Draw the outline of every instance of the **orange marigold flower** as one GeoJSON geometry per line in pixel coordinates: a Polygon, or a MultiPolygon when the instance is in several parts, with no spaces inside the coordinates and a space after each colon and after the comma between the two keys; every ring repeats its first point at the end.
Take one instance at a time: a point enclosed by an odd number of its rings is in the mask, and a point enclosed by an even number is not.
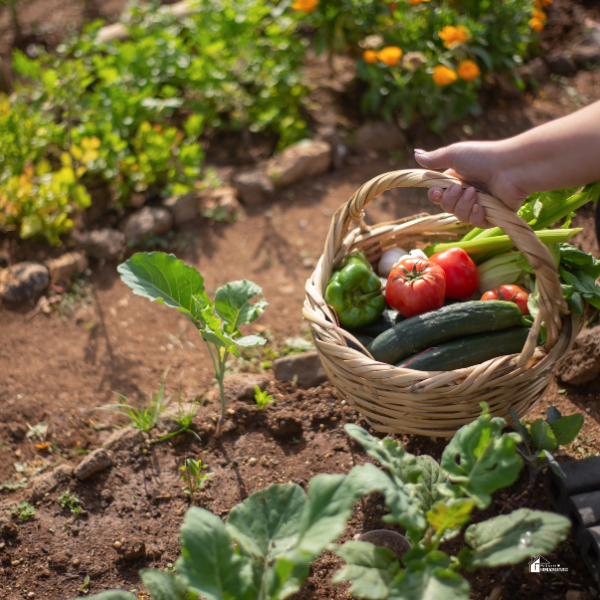
{"type": "Polygon", "coordinates": [[[295,0],[292,6],[293,9],[308,14],[315,10],[315,9],[319,3],[319,0],[295,0]]]}
{"type": "Polygon", "coordinates": [[[532,13],[532,17],[541,20],[546,20],[547,16],[546,13],[540,10],[533,10],[532,13]]]}
{"type": "Polygon", "coordinates": [[[373,64],[377,62],[377,53],[370,49],[368,49],[364,51],[363,55],[363,59],[366,63],[373,64]]]}
{"type": "Polygon", "coordinates": [[[531,26],[534,31],[539,32],[543,30],[544,26],[544,24],[540,19],[536,18],[533,18],[529,20],[529,25],[531,26]]]}
{"type": "Polygon", "coordinates": [[[444,46],[447,48],[451,48],[468,40],[470,36],[468,29],[460,24],[458,27],[448,25],[438,32],[439,37],[444,41],[444,46]]]}
{"type": "Polygon", "coordinates": [[[443,65],[437,65],[433,70],[432,78],[436,84],[440,86],[444,86],[454,82],[457,78],[457,74],[454,70],[447,67],[443,65]]]}
{"type": "Polygon", "coordinates": [[[408,0],[408,3],[413,6],[419,5],[420,4],[424,2],[428,2],[431,0],[408,0]]]}
{"type": "Polygon", "coordinates": [[[476,63],[470,60],[464,60],[459,63],[457,70],[457,73],[459,77],[467,81],[471,81],[477,78],[481,73],[480,69],[476,63]]]}
{"type": "Polygon", "coordinates": [[[394,46],[390,46],[384,48],[378,52],[377,57],[379,60],[389,66],[395,66],[400,60],[402,56],[403,52],[400,47],[394,46]]]}
{"type": "Polygon", "coordinates": [[[542,9],[551,5],[553,0],[535,0],[534,4],[537,8],[542,9]]]}

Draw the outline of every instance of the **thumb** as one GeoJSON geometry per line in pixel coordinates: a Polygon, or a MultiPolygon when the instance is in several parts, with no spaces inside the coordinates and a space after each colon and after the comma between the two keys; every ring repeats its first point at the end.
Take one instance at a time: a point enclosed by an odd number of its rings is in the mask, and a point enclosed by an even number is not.
{"type": "Polygon", "coordinates": [[[455,150],[452,145],[429,152],[421,149],[415,149],[414,151],[417,162],[423,167],[433,169],[447,169],[453,166],[455,154],[455,150]]]}

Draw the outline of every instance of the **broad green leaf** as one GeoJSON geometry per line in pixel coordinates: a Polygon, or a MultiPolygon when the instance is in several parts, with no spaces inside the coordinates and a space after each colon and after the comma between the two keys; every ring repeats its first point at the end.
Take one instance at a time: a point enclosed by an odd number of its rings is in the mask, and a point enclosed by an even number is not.
{"type": "Polygon", "coordinates": [[[539,456],[546,459],[549,465],[552,470],[558,477],[565,478],[566,476],[560,465],[554,458],[552,454],[546,450],[542,450],[539,456]]]}
{"type": "Polygon", "coordinates": [[[528,448],[532,442],[531,440],[531,436],[526,426],[519,420],[518,416],[515,411],[511,408],[509,409],[509,413],[512,418],[523,441],[528,448]]]}
{"type": "Polygon", "coordinates": [[[156,569],[142,569],[140,573],[143,583],[148,589],[153,600],[187,600],[188,596],[185,581],[174,573],[156,569]]]}
{"type": "Polygon", "coordinates": [[[205,342],[210,342],[219,348],[222,347],[233,353],[237,356],[236,344],[235,340],[225,333],[221,327],[214,331],[208,327],[204,327],[200,332],[202,337],[205,342]]]}
{"type": "Polygon", "coordinates": [[[579,432],[584,422],[583,414],[579,413],[575,413],[575,414],[559,418],[550,424],[551,429],[555,436],[557,445],[565,445],[573,441],[579,432]]]}
{"type": "Polygon", "coordinates": [[[121,591],[116,590],[114,591],[106,591],[101,593],[97,595],[89,596],[84,596],[89,600],[138,600],[137,596],[121,591]]]}
{"type": "Polygon", "coordinates": [[[390,587],[400,568],[398,561],[395,555],[390,549],[376,546],[370,543],[358,541],[350,541],[336,548],[335,553],[348,564],[333,575],[332,583],[336,584],[348,581],[352,582],[349,592],[356,597],[365,598],[372,600],[385,600],[388,596],[390,587]]]}
{"type": "Polygon", "coordinates": [[[235,339],[236,346],[248,347],[258,345],[263,345],[266,343],[266,339],[257,334],[250,335],[235,339]]]}
{"type": "Polygon", "coordinates": [[[201,303],[208,298],[205,291],[203,278],[196,269],[187,265],[173,255],[157,252],[152,253],[138,253],[134,255],[127,261],[118,266],[118,271],[124,283],[130,287],[135,294],[177,309],[195,324],[199,317],[197,303],[201,303]]]}
{"type": "Polygon", "coordinates": [[[275,484],[251,494],[246,500],[232,509],[227,520],[226,528],[242,547],[244,553],[257,557],[271,559],[281,555],[293,546],[298,540],[301,520],[306,503],[306,497],[301,487],[295,484],[275,484]]]}
{"type": "Polygon", "coordinates": [[[459,429],[444,451],[441,460],[441,466],[449,475],[449,479],[455,485],[451,488],[454,495],[459,496],[465,494],[472,498],[478,508],[486,508],[491,500],[491,493],[515,482],[524,463],[517,452],[516,444],[522,440],[517,433],[501,433],[505,422],[503,418],[492,418],[487,410],[487,406],[482,403],[484,412],[477,420],[459,429]]]}
{"type": "Polygon", "coordinates": [[[555,450],[558,446],[555,434],[548,423],[544,419],[539,418],[532,424],[530,429],[532,442],[534,447],[539,450],[547,450],[551,451],[555,450]]]}
{"type": "Polygon", "coordinates": [[[384,521],[403,525],[407,530],[407,535],[411,541],[418,541],[427,526],[421,500],[417,493],[417,484],[403,484],[400,479],[392,477],[374,465],[368,463],[363,465],[354,467],[348,476],[348,481],[354,489],[357,498],[376,491],[382,493],[386,499],[386,505],[391,514],[384,516],[384,521]]]}
{"type": "Polygon", "coordinates": [[[528,509],[519,509],[507,515],[501,515],[471,526],[465,531],[465,541],[474,551],[469,560],[467,567],[493,567],[502,565],[515,564],[538,554],[545,554],[553,551],[558,543],[566,539],[570,529],[570,520],[563,516],[553,513],[528,509]]]}
{"type": "Polygon", "coordinates": [[[259,286],[252,282],[247,280],[241,280],[228,283],[217,290],[214,302],[215,310],[220,317],[227,322],[229,333],[234,333],[238,330],[239,326],[247,324],[255,320],[268,304],[262,297],[262,290],[259,286]],[[261,296],[260,300],[252,305],[250,301],[257,296],[261,296]]]}
{"type": "Polygon", "coordinates": [[[415,487],[417,495],[421,501],[422,510],[427,511],[431,509],[433,505],[443,497],[441,485],[448,482],[448,474],[441,470],[437,462],[430,455],[421,455],[416,458],[417,465],[421,470],[422,474],[415,487]]]}
{"type": "Polygon", "coordinates": [[[408,567],[396,579],[390,590],[388,600],[468,600],[470,587],[467,581],[449,569],[450,563],[449,557],[442,552],[432,551],[424,556],[421,560],[415,560],[408,562],[408,567]]]}
{"type": "Polygon", "coordinates": [[[562,417],[562,415],[558,409],[554,406],[550,406],[547,410],[547,416],[546,421],[547,419],[548,424],[552,426],[553,423],[562,417]]]}
{"type": "Polygon", "coordinates": [[[180,575],[188,580],[188,589],[211,600],[252,600],[257,594],[251,559],[234,552],[231,537],[219,517],[201,508],[192,507],[186,514],[180,533],[181,537],[182,555],[177,562],[177,570],[180,575]]]}
{"type": "Polygon", "coordinates": [[[459,499],[452,502],[446,503],[442,501],[435,504],[431,510],[427,512],[427,519],[429,523],[436,531],[442,533],[447,530],[458,529],[469,522],[474,503],[473,500],[459,499]]]}
{"type": "Polygon", "coordinates": [[[389,437],[380,440],[372,436],[365,429],[353,424],[348,424],[344,426],[348,434],[359,442],[364,448],[367,453],[374,458],[394,476],[399,478],[403,483],[414,483],[418,480],[421,470],[415,457],[407,452],[403,446],[398,442],[389,437]]]}

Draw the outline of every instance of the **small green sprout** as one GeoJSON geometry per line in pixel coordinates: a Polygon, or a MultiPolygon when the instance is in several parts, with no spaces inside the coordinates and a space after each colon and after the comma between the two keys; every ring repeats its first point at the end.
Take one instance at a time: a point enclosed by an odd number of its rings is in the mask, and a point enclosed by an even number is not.
{"type": "Polygon", "coordinates": [[[196,461],[187,457],[184,465],[179,468],[182,472],[182,480],[187,484],[184,493],[190,496],[191,502],[193,505],[196,494],[199,490],[210,477],[212,477],[213,473],[207,473],[203,474],[202,470],[207,468],[200,459],[196,461]]]}
{"type": "Polygon", "coordinates": [[[82,509],[81,504],[81,500],[79,499],[73,494],[69,490],[65,490],[61,495],[58,500],[62,508],[68,508],[73,515],[74,515],[75,519],[79,518],[79,515],[82,509]]]}
{"type": "Polygon", "coordinates": [[[11,511],[11,514],[20,517],[21,521],[26,522],[35,517],[35,510],[33,506],[27,502],[21,502],[18,506],[11,511]]]}
{"type": "Polygon", "coordinates": [[[273,402],[273,397],[266,391],[261,390],[257,384],[254,388],[255,394],[254,396],[255,402],[259,410],[265,409],[269,403],[273,402]]]}

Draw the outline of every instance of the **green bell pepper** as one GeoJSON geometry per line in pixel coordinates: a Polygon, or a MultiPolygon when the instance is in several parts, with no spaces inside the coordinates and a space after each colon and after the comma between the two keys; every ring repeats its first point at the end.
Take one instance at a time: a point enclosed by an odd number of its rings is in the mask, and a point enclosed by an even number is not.
{"type": "Polygon", "coordinates": [[[359,251],[353,251],[346,259],[341,269],[335,271],[329,281],[326,291],[325,298],[327,302],[335,311],[341,325],[348,328],[355,328],[367,325],[377,320],[387,306],[386,300],[381,289],[381,282],[363,253],[359,251]]]}

